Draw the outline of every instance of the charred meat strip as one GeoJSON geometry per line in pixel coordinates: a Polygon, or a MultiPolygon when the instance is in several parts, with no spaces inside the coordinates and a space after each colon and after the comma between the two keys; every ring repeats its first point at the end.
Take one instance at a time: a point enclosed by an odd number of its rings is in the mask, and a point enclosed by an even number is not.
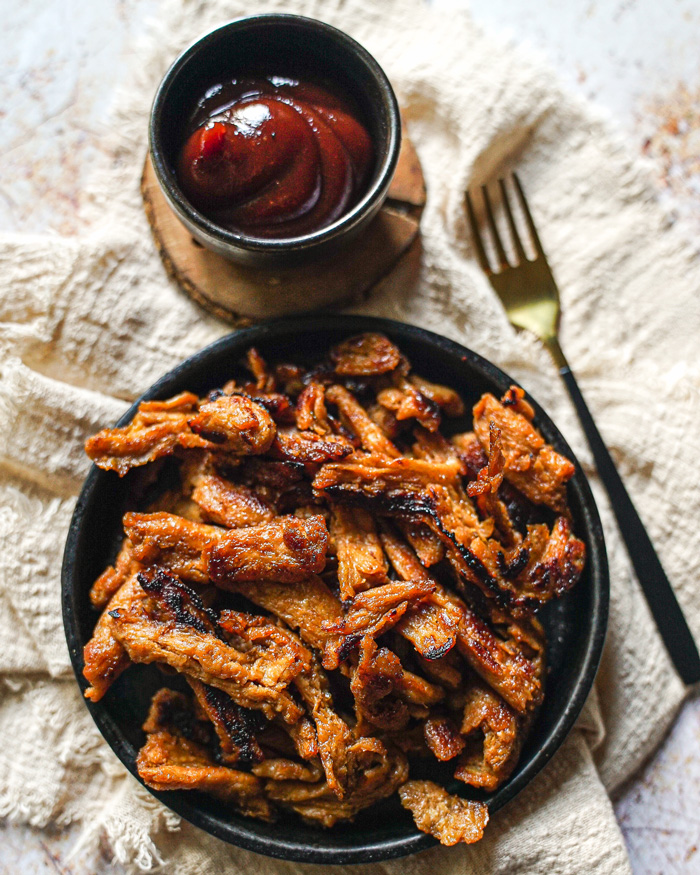
{"type": "Polygon", "coordinates": [[[221,760],[228,765],[240,764],[245,767],[262,761],[264,755],[255,737],[255,731],[261,727],[254,712],[239,707],[225,692],[188,677],[188,682],[194,693],[199,705],[213,725],[219,740],[221,752],[221,760]]]}
{"type": "Polygon", "coordinates": [[[232,805],[240,812],[259,819],[274,820],[274,810],[263,792],[264,782],[253,775],[217,764],[209,748],[199,740],[192,739],[184,728],[189,720],[195,722],[185,696],[163,688],[155,695],[149,716],[143,727],[148,739],[137,756],[137,771],[146,784],[156,790],[198,789],[210,793],[222,801],[232,805]]]}
{"type": "Polygon", "coordinates": [[[338,375],[354,377],[363,376],[373,376],[387,373],[398,367],[402,359],[400,351],[386,336],[378,333],[366,333],[348,339],[334,347],[330,352],[330,358],[338,375]]]}
{"type": "Polygon", "coordinates": [[[114,634],[114,627],[121,612],[127,610],[133,602],[143,600],[146,596],[134,573],[112,597],[96,624],[92,637],[85,646],[83,674],[90,684],[84,693],[85,697],[95,702],[101,699],[115,680],[131,663],[127,651],[114,634]]]}
{"type": "Polygon", "coordinates": [[[476,681],[468,687],[461,726],[461,735],[467,738],[467,749],[460,759],[454,777],[468,784],[488,790],[494,790],[509,776],[515,766],[523,740],[523,725],[513,710],[495,693],[483,684],[476,681]]]}
{"type": "Polygon", "coordinates": [[[204,520],[228,528],[236,528],[252,526],[263,523],[271,522],[275,516],[273,508],[258,495],[255,491],[244,485],[235,483],[216,474],[210,474],[201,478],[192,492],[192,499],[199,507],[204,520]]]}
{"type": "Polygon", "coordinates": [[[501,403],[493,395],[485,394],[473,408],[475,432],[484,451],[488,453],[491,422],[499,429],[504,460],[504,477],[534,503],[546,505],[559,514],[566,510],[566,497],[565,484],[574,474],[574,465],[547,444],[527,416],[520,412],[520,405],[524,394],[520,388],[512,387],[501,403]]]}
{"type": "Polygon", "coordinates": [[[290,516],[278,518],[273,522],[253,527],[228,532],[204,549],[202,559],[209,579],[218,586],[227,587],[236,582],[271,580],[278,582],[292,583],[302,580],[309,575],[323,570],[328,543],[328,533],[323,516],[316,515],[305,519],[290,516]]]}
{"type": "Polygon", "coordinates": [[[488,809],[485,803],[472,801],[448,794],[446,790],[433,782],[410,780],[398,788],[402,806],[410,811],[418,829],[438,839],[441,844],[450,846],[462,842],[470,844],[481,839],[489,818],[488,809]]]}
{"type": "Polygon", "coordinates": [[[224,691],[240,706],[261,711],[269,720],[278,715],[286,722],[296,722],[304,712],[285,688],[305,667],[305,653],[290,636],[284,643],[280,641],[281,629],[253,616],[245,629],[239,626],[235,636],[227,641],[222,629],[209,614],[194,591],[160,570],[149,580],[145,574],[139,573],[140,584],[152,599],[132,603],[115,618],[113,633],[133,662],[163,663],[186,675],[224,691]]]}
{"type": "Polygon", "coordinates": [[[387,566],[373,517],[361,508],[350,508],[340,505],[333,505],[331,513],[330,537],[337,556],[338,564],[337,576],[342,599],[346,600],[367,589],[387,581],[387,566]]]}

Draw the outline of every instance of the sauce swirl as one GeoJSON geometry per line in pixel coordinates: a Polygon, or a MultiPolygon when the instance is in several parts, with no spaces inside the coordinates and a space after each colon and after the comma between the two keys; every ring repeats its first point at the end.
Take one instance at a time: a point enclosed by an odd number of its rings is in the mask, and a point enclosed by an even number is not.
{"type": "Polygon", "coordinates": [[[215,85],[199,101],[177,163],[177,173],[181,187],[193,205],[218,225],[254,236],[270,238],[288,238],[310,233],[331,224],[358,202],[372,167],[374,152],[371,139],[347,99],[318,84],[274,76],[262,78],[242,78],[215,85]]]}

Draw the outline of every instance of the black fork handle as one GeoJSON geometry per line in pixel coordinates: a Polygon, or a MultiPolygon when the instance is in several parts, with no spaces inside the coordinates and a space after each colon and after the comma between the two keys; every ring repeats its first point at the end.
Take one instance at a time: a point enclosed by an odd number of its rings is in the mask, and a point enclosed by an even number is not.
{"type": "Polygon", "coordinates": [[[572,372],[556,341],[556,348],[548,344],[559,367],[559,371],[573,402],[592,451],[599,475],[607,491],[622,536],[645,597],[667,650],[680,677],[688,685],[700,682],[700,654],[672,588],[650,539],[597,428],[572,372]]]}

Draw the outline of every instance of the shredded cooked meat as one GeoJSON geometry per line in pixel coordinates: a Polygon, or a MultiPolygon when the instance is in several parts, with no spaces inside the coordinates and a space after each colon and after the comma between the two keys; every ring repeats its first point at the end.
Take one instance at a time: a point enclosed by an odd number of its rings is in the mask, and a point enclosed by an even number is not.
{"type": "Polygon", "coordinates": [[[488,790],[494,790],[509,776],[516,764],[523,738],[518,717],[496,693],[481,683],[475,681],[467,690],[461,728],[462,737],[466,739],[467,749],[460,759],[454,777],[468,784],[488,790]]]}
{"type": "Polygon", "coordinates": [[[127,537],[123,543],[114,565],[107,568],[95,581],[90,591],[90,599],[94,608],[103,609],[115,593],[119,590],[122,585],[138,568],[138,563],[134,560],[132,545],[127,537]]]}
{"type": "MultiPolygon", "coordinates": [[[[531,422],[532,416],[523,414],[523,390],[514,386],[500,402],[492,395],[486,393],[474,407],[474,430],[484,451],[488,453],[492,423],[499,429],[504,460],[504,474],[507,480],[535,504],[544,504],[560,514],[566,509],[565,483],[575,474],[573,464],[547,444],[531,422]]],[[[532,415],[532,409],[527,404],[526,412],[532,415]]]]}
{"type": "Polygon", "coordinates": [[[209,793],[245,814],[265,820],[273,820],[275,812],[265,794],[262,780],[249,773],[217,764],[207,744],[202,742],[202,736],[206,737],[206,725],[199,728],[184,696],[163,688],[154,698],[148,718],[143,727],[148,739],[137,756],[137,771],[146,784],[156,790],[197,789],[209,793]]]}
{"type": "Polygon", "coordinates": [[[124,583],[111,599],[97,622],[92,637],[84,649],[84,663],[83,674],[90,684],[85,692],[85,696],[95,702],[102,698],[115,680],[131,663],[128,653],[115,634],[115,627],[120,613],[131,608],[132,604],[143,600],[147,597],[134,574],[124,583]]]}
{"type": "Polygon", "coordinates": [[[269,580],[293,583],[324,569],[328,540],[328,534],[323,517],[318,515],[303,519],[292,517],[281,517],[271,523],[228,532],[205,548],[203,558],[207,576],[213,583],[225,587],[237,582],[269,580]]]}
{"type": "Polygon", "coordinates": [[[341,596],[344,601],[369,588],[387,582],[387,564],[377,532],[376,524],[371,514],[359,508],[349,508],[342,505],[332,506],[331,515],[330,537],[337,556],[338,568],[337,573],[341,596]]]}
{"type": "MultiPolygon", "coordinates": [[[[149,579],[143,572],[137,575],[138,582],[150,598],[130,602],[126,608],[113,611],[112,634],[124,648],[132,662],[161,663],[225,692],[240,706],[261,711],[271,720],[277,714],[286,722],[294,723],[304,712],[286,688],[308,663],[308,653],[287,633],[279,627],[253,615],[237,616],[233,634],[227,635],[214,612],[205,608],[196,593],[183,583],[159,570],[149,579]]],[[[224,619],[230,619],[230,611],[224,619]]]]}
{"type": "Polygon", "coordinates": [[[450,846],[462,842],[470,844],[481,839],[489,817],[487,806],[482,802],[471,801],[448,794],[446,790],[433,782],[412,780],[405,783],[399,789],[401,804],[411,812],[418,828],[438,839],[441,844],[450,846]]]}
{"type": "Polygon", "coordinates": [[[260,762],[265,758],[255,735],[256,729],[260,728],[254,712],[238,706],[227,693],[189,677],[187,679],[203,712],[211,722],[219,739],[222,761],[229,765],[238,764],[245,766],[260,762]]]}
{"type": "Polygon", "coordinates": [[[352,453],[354,448],[351,442],[341,435],[319,435],[314,430],[303,431],[291,428],[279,429],[272,447],[271,454],[274,458],[289,462],[309,464],[321,464],[342,459],[352,453]]]}
{"type": "Polygon", "coordinates": [[[296,812],[305,820],[329,828],[339,821],[352,819],[359,811],[392,794],[405,783],[408,773],[408,764],[404,755],[395,749],[392,754],[378,753],[370,746],[373,739],[364,739],[356,744],[353,754],[356,780],[352,790],[340,800],[325,781],[312,784],[300,781],[269,782],[265,785],[268,797],[279,805],[296,812]],[[369,749],[361,750],[362,743],[369,749]]]}
{"type": "Polygon", "coordinates": [[[271,522],[274,518],[276,512],[255,491],[242,484],[236,484],[216,474],[209,474],[201,479],[193,491],[192,499],[199,507],[203,517],[206,521],[229,528],[236,528],[271,522]]]}
{"type": "Polygon", "coordinates": [[[188,421],[189,428],[196,434],[216,445],[218,449],[235,454],[258,454],[266,452],[270,447],[275,436],[276,430],[274,422],[265,408],[243,395],[222,395],[214,400],[201,403],[197,415],[188,421]]]}
{"type": "Polygon", "coordinates": [[[375,333],[367,333],[349,339],[333,348],[330,352],[330,358],[335,367],[335,372],[340,375],[353,377],[384,374],[397,368],[401,362],[401,355],[397,347],[388,340],[384,335],[375,333]]]}
{"type": "Polygon", "coordinates": [[[272,522],[226,531],[220,528],[189,521],[175,515],[162,512],[153,514],[127,513],[124,518],[125,531],[133,546],[133,555],[142,565],[158,565],[187,580],[198,583],[213,582],[226,588],[236,582],[263,580],[294,582],[324,569],[328,535],[323,517],[317,515],[304,520],[293,516],[275,518],[272,522]]]}
{"type": "Polygon", "coordinates": [[[263,453],[269,448],[275,436],[275,425],[265,409],[242,395],[229,396],[223,394],[215,400],[199,403],[199,399],[191,393],[184,393],[166,402],[142,402],[136,415],[130,424],[123,428],[105,429],[86,441],[86,451],[88,455],[98,466],[107,470],[115,470],[122,477],[130,468],[143,465],[162,457],[172,455],[176,449],[208,448],[235,454],[263,453]]]}
{"type": "Polygon", "coordinates": [[[162,475],[157,464],[146,496],[122,517],[125,537],[116,558],[91,586],[91,604],[102,612],[84,652],[85,696],[97,702],[132,663],[155,663],[184,677],[190,693],[161,689],[153,698],[137,763],[140,778],[156,790],[199,789],[251,817],[270,820],[285,811],[328,828],[397,791],[419,828],[446,844],[478,841],[488,820],[488,804],[455,797],[431,781],[409,780],[410,763],[423,757],[423,772],[440,761],[458,780],[489,795],[511,776],[545,693],[546,641],[536,611],[574,586],[584,569],[585,551],[566,503],[566,485],[575,467],[544,440],[522,390],[513,386],[500,401],[486,393],[473,407],[473,431],[446,437],[444,421],[465,415],[464,399],[454,390],[413,373],[410,363],[389,338],[372,332],[342,341],[314,366],[267,362],[255,348],[248,351],[244,370],[202,399],[188,392],[166,401],[143,402],[129,426],[102,431],[86,442],[87,453],[99,466],[125,476],[130,469],[172,456],[162,475]]]}
{"type": "Polygon", "coordinates": [[[426,743],[428,747],[439,761],[448,761],[461,753],[465,746],[466,742],[457,725],[448,717],[431,717],[424,723],[424,734],[426,743]]]}

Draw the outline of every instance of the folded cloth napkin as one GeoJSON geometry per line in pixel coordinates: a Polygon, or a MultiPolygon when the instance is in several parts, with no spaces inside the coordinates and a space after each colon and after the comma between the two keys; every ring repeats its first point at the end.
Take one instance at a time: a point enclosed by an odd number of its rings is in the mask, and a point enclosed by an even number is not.
{"type": "MultiPolygon", "coordinates": [[[[355,310],[386,315],[436,330],[474,348],[516,376],[553,415],[588,471],[603,516],[611,566],[612,600],[608,640],[596,688],[579,723],[548,767],[490,823],[483,841],[471,847],[435,848],[413,858],[352,869],[359,873],[587,873],[626,873],[630,868],[608,795],[627,779],[661,740],[682,701],[684,690],[670,664],[633,575],[572,408],[549,358],[530,336],[515,333],[475,262],[465,226],[462,197],[466,186],[493,178],[504,166],[518,165],[563,297],[563,343],[596,418],[653,538],[695,633],[700,633],[698,586],[700,555],[695,546],[700,497],[691,472],[700,453],[700,363],[698,359],[700,270],[657,206],[644,172],[591,107],[561,91],[550,72],[518,50],[481,32],[466,14],[440,14],[412,0],[298,0],[290,5],[269,1],[264,9],[290,8],[326,20],[350,32],[376,56],[393,81],[426,173],[430,199],[423,218],[423,257],[417,289],[378,293],[355,310]]],[[[245,872],[262,866],[260,858],[210,838],[172,815],[125,772],[93,726],[72,676],[62,628],[59,599],[62,548],[75,499],[88,468],[81,445],[87,435],[115,419],[158,375],[229,329],[204,313],[169,282],[153,245],[138,194],[150,100],[161,75],[177,53],[203,30],[252,10],[238,0],[170,1],[147,33],[109,121],[105,165],[96,169],[84,214],[88,231],[75,237],[4,235],[0,244],[0,531],[4,547],[0,562],[0,814],[34,825],[81,823],[84,843],[106,838],[118,860],[136,869],[183,873],[245,872]]],[[[277,873],[317,872],[312,868],[267,860],[265,871],[277,873]]]]}

